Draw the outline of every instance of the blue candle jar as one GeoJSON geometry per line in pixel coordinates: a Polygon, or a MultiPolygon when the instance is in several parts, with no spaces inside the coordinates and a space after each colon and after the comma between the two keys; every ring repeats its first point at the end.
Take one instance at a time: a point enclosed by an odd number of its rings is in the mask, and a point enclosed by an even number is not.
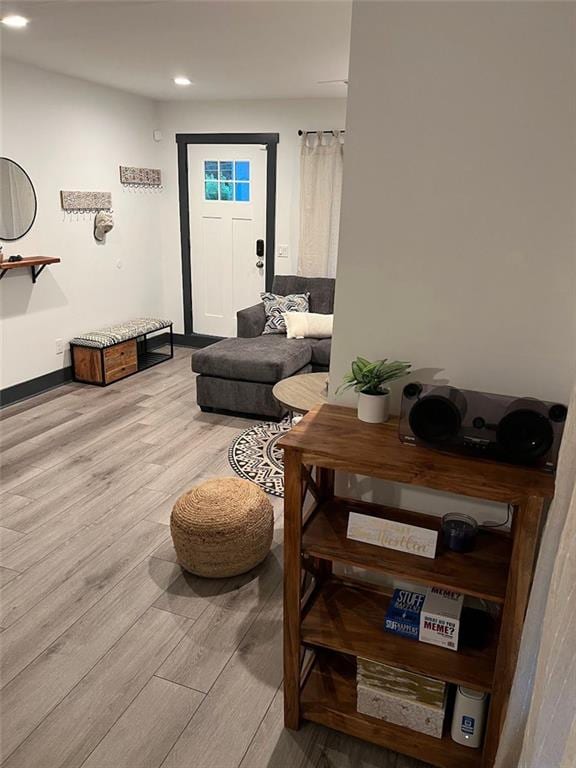
{"type": "Polygon", "coordinates": [[[468,515],[457,513],[450,513],[443,516],[441,527],[442,534],[445,547],[450,550],[463,553],[471,551],[474,547],[474,543],[478,528],[478,524],[476,520],[468,515]]]}

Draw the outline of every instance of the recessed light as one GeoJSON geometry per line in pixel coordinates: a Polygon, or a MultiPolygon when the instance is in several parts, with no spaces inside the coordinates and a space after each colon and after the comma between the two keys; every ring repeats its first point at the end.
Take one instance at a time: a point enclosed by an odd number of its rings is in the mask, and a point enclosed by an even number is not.
{"type": "Polygon", "coordinates": [[[11,28],[18,29],[24,28],[28,25],[29,21],[26,17],[14,14],[6,16],[1,19],[3,25],[11,28]]]}
{"type": "Polygon", "coordinates": [[[174,83],[177,85],[182,86],[186,86],[193,85],[191,81],[188,77],[184,76],[176,76],[178,77],[174,77],[174,83]]]}

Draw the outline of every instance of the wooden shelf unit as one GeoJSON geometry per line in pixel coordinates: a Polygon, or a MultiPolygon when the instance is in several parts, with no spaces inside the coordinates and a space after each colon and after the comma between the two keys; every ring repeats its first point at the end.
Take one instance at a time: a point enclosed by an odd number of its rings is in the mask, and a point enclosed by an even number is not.
{"type": "Polygon", "coordinates": [[[308,413],[278,444],[284,449],[285,480],[284,599],[284,686],[285,726],[297,729],[305,718],[425,761],[440,768],[492,768],[507,705],[546,507],[554,492],[553,476],[531,469],[436,452],[399,442],[395,420],[379,426],[358,421],[355,410],[326,404],[308,413]],[[437,557],[433,560],[346,539],[348,514],[351,510],[438,530],[441,521],[436,517],[334,496],[335,470],[513,505],[512,532],[480,531],[474,551],[463,555],[444,550],[439,542],[437,557]],[[356,656],[361,656],[453,683],[491,692],[483,750],[459,746],[447,735],[436,739],[356,712],[356,656]],[[389,597],[366,584],[347,584],[332,573],[333,562],[357,566],[422,584],[440,586],[497,603],[501,608],[500,628],[482,650],[463,647],[456,652],[386,633],[382,627],[389,597]],[[302,573],[308,571],[315,575],[316,587],[305,591],[302,573]],[[306,647],[315,651],[314,664],[302,664],[306,647]],[[315,502],[312,508],[304,511],[309,493],[315,502]]]}

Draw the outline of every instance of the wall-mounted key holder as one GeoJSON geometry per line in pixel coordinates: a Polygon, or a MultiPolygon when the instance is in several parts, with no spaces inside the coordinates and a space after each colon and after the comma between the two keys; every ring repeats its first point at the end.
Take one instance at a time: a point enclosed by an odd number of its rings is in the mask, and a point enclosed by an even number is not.
{"type": "Polygon", "coordinates": [[[144,188],[149,187],[162,188],[161,170],[157,169],[134,167],[120,166],[120,180],[122,185],[132,187],[144,188]]]}
{"type": "Polygon", "coordinates": [[[95,213],[101,210],[112,210],[112,197],[110,192],[95,192],[73,191],[61,191],[61,206],[63,210],[69,213],[79,213],[88,212],[95,213]]]}

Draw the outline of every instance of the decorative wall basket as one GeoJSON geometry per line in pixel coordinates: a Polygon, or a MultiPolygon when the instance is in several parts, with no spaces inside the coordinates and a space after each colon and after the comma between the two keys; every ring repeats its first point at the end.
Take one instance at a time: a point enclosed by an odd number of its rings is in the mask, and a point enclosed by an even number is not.
{"type": "Polygon", "coordinates": [[[101,210],[111,210],[112,206],[112,198],[110,192],[95,192],[73,191],[61,191],[61,206],[64,211],[69,212],[97,212],[101,210]]]}
{"type": "Polygon", "coordinates": [[[120,166],[120,180],[122,185],[134,187],[154,187],[158,188],[162,186],[161,173],[160,169],[141,168],[135,167],[120,166]]]}

